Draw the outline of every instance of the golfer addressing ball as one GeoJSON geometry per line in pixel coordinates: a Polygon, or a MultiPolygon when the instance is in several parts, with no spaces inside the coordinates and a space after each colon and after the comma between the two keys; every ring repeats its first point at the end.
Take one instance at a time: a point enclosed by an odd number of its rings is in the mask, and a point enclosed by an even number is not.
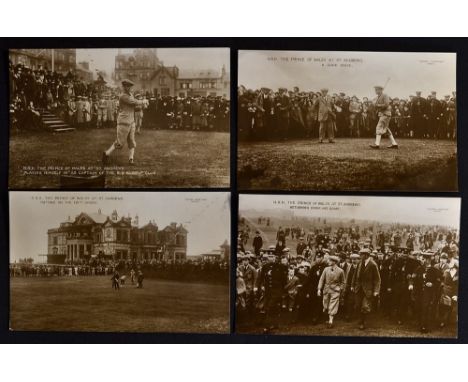
{"type": "Polygon", "coordinates": [[[375,106],[378,113],[378,122],[376,126],[376,137],[375,144],[369,146],[373,149],[379,149],[382,136],[383,135],[387,134],[391,142],[388,148],[393,149],[398,149],[398,145],[394,138],[389,126],[392,114],[391,110],[390,99],[388,95],[383,93],[384,87],[379,85],[374,87],[377,96],[375,100],[375,106]]]}
{"type": "Polygon", "coordinates": [[[136,100],[130,90],[135,85],[131,80],[125,79],[121,81],[123,92],[119,99],[119,113],[117,117],[117,133],[115,142],[110,146],[108,150],[104,151],[102,157],[103,166],[107,164],[110,156],[115,149],[122,149],[122,148],[126,140],[129,150],[129,164],[134,165],[134,154],[136,145],[135,136],[135,106],[143,106],[144,100],[136,100]]]}

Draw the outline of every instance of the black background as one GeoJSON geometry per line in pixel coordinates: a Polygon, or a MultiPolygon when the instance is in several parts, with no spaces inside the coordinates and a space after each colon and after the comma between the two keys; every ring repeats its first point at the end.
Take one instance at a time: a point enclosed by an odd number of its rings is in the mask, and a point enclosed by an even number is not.
{"type": "MultiPolygon", "coordinates": [[[[234,322],[235,282],[231,286],[231,334],[215,334],[129,333],[50,332],[13,332],[9,330],[9,275],[8,152],[9,127],[8,116],[8,48],[127,48],[150,47],[164,48],[175,47],[224,47],[231,48],[231,193],[231,223],[232,227],[231,242],[231,280],[235,280],[235,254],[237,238],[238,195],[236,182],[237,108],[237,49],[289,50],[417,52],[457,52],[458,175],[459,179],[459,193],[357,192],[294,192],[294,194],[408,196],[427,196],[462,197],[460,253],[464,251],[464,235],[468,222],[468,208],[465,203],[467,197],[468,179],[464,176],[467,170],[468,148],[466,127],[468,123],[468,115],[463,106],[464,99],[468,99],[468,38],[462,38],[0,38],[0,241],[0,343],[468,343],[468,323],[467,319],[468,305],[464,300],[468,293],[468,286],[464,279],[468,271],[462,253],[460,265],[460,287],[458,339],[397,338],[379,337],[335,337],[268,335],[243,335],[234,333],[234,322]]],[[[115,191],[190,191],[186,189],[115,189],[115,191]]],[[[192,191],[229,191],[229,189],[196,189],[192,191]]],[[[255,193],[270,194],[287,194],[287,192],[262,192],[255,193]]]]}

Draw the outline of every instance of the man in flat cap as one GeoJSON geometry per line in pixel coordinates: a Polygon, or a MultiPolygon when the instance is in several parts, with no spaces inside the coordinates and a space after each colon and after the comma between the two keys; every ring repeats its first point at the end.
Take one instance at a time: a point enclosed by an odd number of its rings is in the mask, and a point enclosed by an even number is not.
{"type": "Polygon", "coordinates": [[[398,145],[394,138],[389,126],[391,118],[392,112],[391,113],[392,108],[390,103],[390,99],[387,95],[383,93],[383,86],[378,85],[374,87],[377,96],[374,102],[376,110],[378,114],[378,122],[376,126],[376,135],[375,144],[369,146],[373,149],[379,149],[382,136],[383,135],[387,134],[391,142],[388,148],[393,149],[398,149],[398,145]]]}
{"type": "Polygon", "coordinates": [[[135,85],[132,81],[125,79],[122,83],[123,92],[119,99],[119,113],[117,119],[117,134],[115,142],[109,147],[109,149],[103,152],[102,159],[103,165],[107,165],[110,156],[115,149],[122,149],[125,141],[126,141],[129,149],[129,164],[134,165],[134,153],[136,145],[135,138],[135,107],[144,105],[144,101],[135,99],[131,92],[131,88],[135,85]]]}
{"type": "Polygon", "coordinates": [[[369,314],[371,313],[373,305],[373,301],[380,293],[381,280],[379,271],[377,265],[371,258],[369,249],[362,249],[360,252],[361,260],[353,277],[352,286],[352,291],[357,294],[357,305],[360,310],[360,316],[359,329],[364,330],[366,326],[366,321],[369,314]]]}
{"type": "Polygon", "coordinates": [[[328,314],[328,318],[327,327],[332,329],[334,316],[338,313],[341,293],[344,291],[345,283],[345,277],[344,272],[338,265],[339,261],[339,257],[334,255],[329,257],[329,266],[325,268],[319,280],[317,291],[317,295],[320,296],[323,294],[323,311],[328,314]]]}
{"type": "Polygon", "coordinates": [[[319,132],[319,143],[323,143],[324,138],[325,140],[327,137],[330,143],[334,143],[335,120],[336,116],[333,105],[332,98],[328,94],[328,88],[322,88],[314,104],[315,109],[318,111],[318,122],[320,123],[319,132]]]}

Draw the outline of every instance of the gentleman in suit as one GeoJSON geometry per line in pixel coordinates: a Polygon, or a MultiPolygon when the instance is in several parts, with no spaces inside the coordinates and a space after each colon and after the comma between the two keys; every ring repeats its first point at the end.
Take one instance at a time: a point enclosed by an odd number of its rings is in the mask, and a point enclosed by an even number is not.
{"type": "Polygon", "coordinates": [[[277,242],[282,246],[283,249],[286,245],[286,234],[283,228],[280,226],[278,229],[276,236],[276,238],[277,242]]]}
{"type": "Polygon", "coordinates": [[[144,105],[144,100],[139,101],[134,98],[131,92],[131,88],[135,85],[132,81],[126,79],[122,81],[123,92],[119,99],[119,112],[117,120],[117,133],[115,142],[110,146],[108,150],[104,151],[102,155],[102,161],[103,165],[106,165],[112,152],[116,149],[122,149],[125,141],[126,141],[129,149],[129,164],[134,165],[134,154],[136,145],[135,136],[135,107],[144,105]]]}
{"type": "Polygon", "coordinates": [[[425,125],[424,134],[425,132],[425,138],[441,138],[442,134],[441,130],[442,124],[442,120],[443,114],[442,105],[439,100],[436,99],[437,94],[434,90],[429,97],[427,104],[427,124],[423,124],[425,125]]]}
{"type": "Polygon", "coordinates": [[[289,313],[290,313],[296,308],[297,304],[296,297],[297,299],[298,292],[301,288],[302,282],[305,276],[304,273],[304,267],[300,265],[298,268],[299,272],[295,275],[295,267],[291,265],[288,270],[288,274],[287,281],[285,287],[285,292],[283,296],[283,301],[282,305],[283,309],[288,309],[289,313]]]}
{"type": "Polygon", "coordinates": [[[456,309],[458,298],[459,269],[458,260],[453,259],[448,263],[448,268],[444,271],[442,276],[441,293],[440,303],[439,307],[440,327],[443,328],[449,323],[452,312],[456,309]]]}
{"type": "Polygon", "coordinates": [[[255,236],[254,236],[252,245],[253,245],[254,252],[257,257],[260,256],[260,251],[263,245],[263,240],[261,234],[260,236],[260,231],[257,230],[255,236]]]}
{"type": "Polygon", "coordinates": [[[426,104],[427,104],[426,100],[421,96],[421,91],[416,91],[416,96],[412,98],[410,109],[410,114],[412,129],[416,138],[422,138],[424,133],[424,126],[427,122],[426,104]]]}
{"type": "Polygon", "coordinates": [[[392,286],[390,278],[395,262],[395,258],[393,252],[388,252],[383,261],[381,261],[379,265],[379,270],[381,277],[381,291],[380,295],[381,303],[381,307],[384,315],[390,316],[392,308],[392,286]]]}
{"type": "Polygon", "coordinates": [[[360,256],[354,253],[350,255],[351,263],[349,267],[346,279],[346,283],[344,293],[344,304],[345,316],[346,322],[354,318],[356,311],[357,300],[356,293],[352,289],[352,282],[355,274],[357,270],[358,265],[360,261],[360,256]]]}
{"type": "Polygon", "coordinates": [[[421,333],[428,333],[431,322],[435,317],[437,303],[441,281],[441,275],[440,271],[432,266],[432,258],[434,254],[431,252],[423,252],[421,263],[415,272],[414,283],[415,297],[420,329],[421,333]]]}
{"type": "Polygon", "coordinates": [[[404,250],[402,250],[399,255],[390,273],[389,282],[390,291],[392,294],[392,307],[396,312],[398,324],[401,325],[407,316],[410,303],[413,286],[411,280],[412,275],[415,268],[415,264],[413,260],[408,258],[408,253],[404,250]]]}
{"type": "Polygon", "coordinates": [[[302,256],[304,251],[307,247],[307,245],[304,241],[304,238],[302,237],[300,237],[299,241],[296,247],[296,255],[298,256],[302,256]]]}
{"type": "Polygon", "coordinates": [[[314,105],[318,112],[318,121],[320,125],[319,130],[319,143],[323,143],[323,141],[327,136],[330,143],[334,143],[334,139],[335,121],[336,116],[334,110],[332,99],[328,94],[328,88],[322,88],[316,100],[314,105]]]}
{"type": "Polygon", "coordinates": [[[361,260],[353,277],[352,286],[352,291],[357,294],[357,305],[360,310],[360,318],[359,329],[364,330],[366,326],[366,321],[369,314],[371,313],[373,305],[373,299],[379,295],[380,291],[381,280],[378,268],[375,262],[370,258],[370,250],[368,248],[360,250],[361,260]]]}
{"type": "Polygon", "coordinates": [[[256,98],[254,103],[256,110],[254,118],[255,128],[254,134],[256,139],[263,139],[265,135],[265,124],[266,120],[265,115],[266,110],[265,109],[265,100],[267,99],[267,95],[268,89],[262,87],[257,97],[256,98]]]}
{"type": "Polygon", "coordinates": [[[322,314],[322,297],[317,294],[318,287],[320,278],[324,270],[327,265],[324,260],[324,256],[322,252],[316,252],[315,262],[311,268],[307,277],[303,284],[304,300],[301,305],[304,311],[304,315],[309,312],[305,312],[304,310],[310,310],[310,315],[314,326],[318,322],[322,314]]]}
{"type": "Polygon", "coordinates": [[[290,113],[290,102],[289,98],[287,94],[287,89],[281,88],[279,90],[279,95],[277,98],[276,109],[278,112],[278,124],[279,134],[282,139],[285,140],[287,139],[289,135],[290,113]]]}
{"type": "Polygon", "coordinates": [[[391,109],[391,105],[389,96],[383,93],[383,86],[378,85],[374,87],[377,96],[374,102],[378,117],[378,121],[376,127],[376,133],[375,144],[369,146],[373,149],[379,149],[382,136],[383,135],[387,134],[391,142],[388,148],[393,149],[398,149],[398,145],[394,138],[389,126],[392,114],[391,109]]]}
{"type": "Polygon", "coordinates": [[[288,267],[278,262],[276,257],[272,256],[268,258],[268,262],[262,267],[257,279],[257,288],[264,292],[264,299],[265,319],[264,334],[278,327],[283,294],[287,279],[288,271],[288,267]]]}
{"type": "Polygon", "coordinates": [[[324,269],[323,273],[321,274],[317,288],[317,296],[323,296],[323,311],[328,313],[328,318],[327,327],[332,329],[334,316],[338,313],[340,298],[345,286],[345,278],[344,271],[338,266],[339,260],[338,256],[330,256],[329,259],[330,265],[324,269]]]}

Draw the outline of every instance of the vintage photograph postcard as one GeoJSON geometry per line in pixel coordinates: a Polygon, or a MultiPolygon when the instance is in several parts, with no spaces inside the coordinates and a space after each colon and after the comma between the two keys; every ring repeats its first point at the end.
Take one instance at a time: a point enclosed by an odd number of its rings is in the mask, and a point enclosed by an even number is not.
{"type": "Polygon", "coordinates": [[[136,49],[9,49],[10,139],[9,187],[13,189],[128,188],[228,188],[230,183],[230,52],[228,48],[140,48],[136,49]]]}
{"type": "Polygon", "coordinates": [[[239,51],[238,84],[238,181],[240,190],[335,190],[412,191],[425,192],[458,190],[457,163],[456,53],[440,53],[327,51],[239,51]]]}
{"type": "Polygon", "coordinates": [[[151,332],[182,333],[229,333],[230,327],[229,299],[230,229],[230,202],[228,193],[172,192],[39,192],[17,191],[10,193],[10,329],[16,331],[151,332]]]}
{"type": "Polygon", "coordinates": [[[268,195],[240,195],[237,253],[236,288],[236,330],[240,333],[251,333],[330,336],[410,337],[457,338],[458,329],[458,302],[460,223],[460,198],[268,195]]]}

